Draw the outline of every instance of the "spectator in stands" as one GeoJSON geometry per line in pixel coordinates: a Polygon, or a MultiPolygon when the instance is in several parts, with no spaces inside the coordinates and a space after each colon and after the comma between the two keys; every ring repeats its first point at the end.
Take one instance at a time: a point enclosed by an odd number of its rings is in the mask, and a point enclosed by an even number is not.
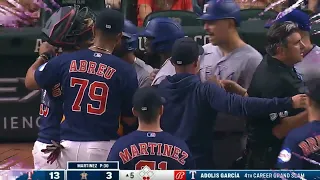
{"type": "Polygon", "coordinates": [[[105,0],[105,3],[107,7],[109,6],[113,9],[120,9],[121,7],[121,0],[105,0]]]}
{"type": "Polygon", "coordinates": [[[146,16],[153,12],[157,11],[172,10],[178,10],[193,11],[193,9],[192,0],[138,0],[138,18],[137,16],[138,22],[138,26],[142,26],[145,18],[146,18],[146,16]]]}
{"type": "Polygon", "coordinates": [[[0,16],[6,16],[6,19],[13,22],[0,21],[2,22],[0,24],[5,25],[10,25],[11,27],[11,24],[16,22],[19,20],[23,20],[19,22],[19,26],[26,26],[24,25],[30,26],[35,24],[38,20],[40,16],[40,10],[39,12],[40,7],[35,3],[31,0],[21,0],[17,3],[16,1],[0,0],[0,16]],[[33,14],[29,16],[25,17],[22,19],[16,15],[20,13],[22,11],[27,11],[33,14]],[[19,9],[19,6],[22,6],[23,9],[19,9]],[[7,6],[10,9],[6,9],[7,6]]]}

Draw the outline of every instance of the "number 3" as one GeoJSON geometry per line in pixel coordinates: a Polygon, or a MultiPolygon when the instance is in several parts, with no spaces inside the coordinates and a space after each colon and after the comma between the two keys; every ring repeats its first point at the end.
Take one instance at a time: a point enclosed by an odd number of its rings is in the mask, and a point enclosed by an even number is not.
{"type": "Polygon", "coordinates": [[[159,163],[158,164],[156,168],[156,162],[157,161],[150,161],[140,160],[137,164],[136,162],[135,169],[136,170],[141,170],[144,166],[148,166],[151,170],[156,170],[157,167],[157,169],[162,170],[167,170],[167,163],[166,161],[162,161],[159,163]]]}
{"type": "MultiPolygon", "coordinates": [[[[92,101],[99,102],[99,106],[95,108],[92,104],[88,103],[87,106],[87,113],[89,114],[98,115],[102,115],[106,110],[109,88],[107,84],[103,82],[94,81],[94,82],[90,84],[89,88],[88,95],[91,100],[92,101]],[[96,94],[96,89],[101,89],[101,93],[100,94],[96,94]]],[[[84,95],[85,91],[89,84],[89,80],[80,78],[71,77],[70,83],[70,87],[74,87],[78,84],[80,86],[72,107],[72,111],[79,112],[81,112],[81,105],[84,95]]]]}

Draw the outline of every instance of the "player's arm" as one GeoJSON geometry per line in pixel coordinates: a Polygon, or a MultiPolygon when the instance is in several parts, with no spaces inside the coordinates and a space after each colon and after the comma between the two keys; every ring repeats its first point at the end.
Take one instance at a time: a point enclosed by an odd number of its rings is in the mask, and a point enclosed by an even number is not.
{"type": "Polygon", "coordinates": [[[307,111],[305,111],[293,116],[288,117],[281,119],[280,118],[280,123],[273,128],[272,131],[273,135],[280,139],[284,138],[291,130],[301,126],[306,123],[308,122],[308,115],[307,111]]]}
{"type": "Polygon", "coordinates": [[[250,97],[243,97],[239,95],[233,94],[227,92],[223,89],[217,86],[216,84],[208,82],[203,84],[202,88],[202,92],[209,103],[214,110],[221,112],[228,113],[232,115],[255,116],[266,115],[264,114],[275,112],[280,112],[285,110],[289,110],[293,108],[301,108],[303,104],[300,102],[300,97],[286,98],[276,98],[270,99],[250,97]]]}
{"type": "Polygon", "coordinates": [[[42,62],[37,62],[43,60],[38,59],[29,69],[26,75],[25,84],[25,86],[29,89],[33,90],[34,89],[41,89],[39,88],[46,89],[51,88],[55,85],[59,83],[60,65],[60,61],[59,57],[55,57],[48,61],[46,64],[38,65],[42,62]]]}
{"type": "Polygon", "coordinates": [[[25,85],[28,89],[32,90],[36,89],[40,89],[40,88],[37,83],[34,77],[35,77],[34,75],[36,70],[42,65],[47,62],[48,59],[47,58],[43,56],[39,56],[36,60],[30,67],[27,72],[25,79],[25,85]]]}
{"type": "Polygon", "coordinates": [[[132,68],[128,69],[125,78],[123,79],[124,83],[122,107],[121,112],[121,121],[125,123],[130,126],[133,125],[135,125],[137,122],[137,118],[133,115],[132,111],[133,103],[132,105],[133,96],[135,92],[138,88],[138,83],[136,71],[132,68]]]}
{"type": "Polygon", "coordinates": [[[279,154],[277,163],[276,167],[280,169],[302,169],[303,167],[303,163],[304,159],[300,158],[304,156],[302,151],[300,147],[298,145],[299,142],[294,139],[294,136],[297,136],[293,134],[290,134],[295,132],[292,131],[287,137],[286,137],[282,146],[282,148],[279,154]]]}
{"type": "Polygon", "coordinates": [[[25,86],[29,89],[33,90],[34,89],[40,89],[34,77],[35,72],[40,66],[44,64],[51,58],[52,58],[54,53],[55,53],[55,49],[53,46],[46,42],[45,42],[43,43],[42,43],[39,49],[39,56],[36,60],[31,66],[28,70],[26,75],[25,82],[25,86]]]}
{"type": "Polygon", "coordinates": [[[147,76],[146,76],[140,80],[139,84],[139,88],[151,86],[152,82],[152,81],[149,75],[147,76]]]}

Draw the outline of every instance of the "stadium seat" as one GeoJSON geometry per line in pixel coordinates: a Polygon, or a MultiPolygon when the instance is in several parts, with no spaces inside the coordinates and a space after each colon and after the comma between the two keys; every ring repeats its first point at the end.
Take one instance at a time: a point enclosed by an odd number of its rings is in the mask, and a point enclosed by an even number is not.
{"type": "Polygon", "coordinates": [[[121,0],[121,11],[124,15],[126,19],[130,20],[132,23],[137,24],[137,0],[121,0]]]}
{"type": "Polygon", "coordinates": [[[275,19],[278,13],[275,11],[268,11],[263,14],[264,15],[258,15],[263,12],[263,9],[242,9],[240,12],[241,19],[242,21],[253,20],[266,20],[275,19]]]}
{"type": "Polygon", "coordinates": [[[154,18],[159,17],[167,17],[172,18],[180,22],[182,26],[202,26],[202,22],[196,18],[198,18],[198,15],[193,12],[188,11],[176,10],[169,10],[167,11],[159,11],[150,13],[145,19],[143,24],[144,26],[148,23],[147,22],[154,18]]]}
{"type": "Polygon", "coordinates": [[[199,15],[199,16],[203,14],[203,10],[199,5],[197,0],[192,0],[193,7],[193,11],[198,15],[199,15]]]}

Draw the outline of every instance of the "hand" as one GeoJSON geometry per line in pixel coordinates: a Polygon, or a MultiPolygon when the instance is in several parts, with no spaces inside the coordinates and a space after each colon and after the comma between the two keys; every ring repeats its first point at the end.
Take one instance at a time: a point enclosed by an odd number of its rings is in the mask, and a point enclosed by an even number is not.
{"type": "Polygon", "coordinates": [[[247,90],[235,82],[231,80],[221,80],[220,82],[225,90],[228,92],[237,94],[243,96],[246,94],[247,90]]]}
{"type": "Polygon", "coordinates": [[[44,42],[40,45],[39,50],[39,55],[43,54],[44,53],[56,54],[55,53],[57,48],[53,46],[47,42],[44,42]]]}
{"type": "Polygon", "coordinates": [[[306,105],[307,99],[307,95],[305,94],[299,94],[292,97],[292,99],[293,103],[292,104],[293,108],[297,109],[302,108],[306,108],[307,104],[306,105]]]}
{"type": "Polygon", "coordinates": [[[52,164],[59,156],[62,149],[64,149],[64,147],[58,143],[54,141],[50,141],[52,142],[52,145],[48,145],[47,144],[46,149],[42,149],[41,152],[46,153],[44,154],[49,153],[50,153],[50,154],[47,159],[47,163],[50,164],[52,164]]]}
{"type": "Polygon", "coordinates": [[[155,79],[156,75],[159,71],[161,69],[154,69],[150,74],[150,80],[153,81],[155,79]]]}

